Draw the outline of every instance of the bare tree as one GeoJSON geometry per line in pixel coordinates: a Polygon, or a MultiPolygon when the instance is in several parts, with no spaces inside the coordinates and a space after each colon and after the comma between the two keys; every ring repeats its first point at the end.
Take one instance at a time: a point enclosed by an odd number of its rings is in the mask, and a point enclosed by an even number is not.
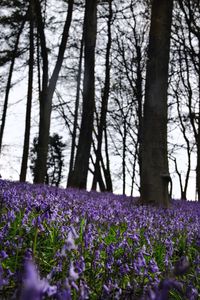
{"type": "Polygon", "coordinates": [[[120,156],[122,163],[116,171],[116,175],[122,180],[122,187],[123,193],[128,192],[128,187],[133,195],[133,190],[138,189],[138,175],[140,172],[140,153],[141,129],[143,108],[144,92],[144,81],[146,57],[146,40],[149,22],[146,14],[149,10],[147,6],[139,4],[137,1],[131,0],[129,6],[121,9],[115,8],[120,10],[116,14],[116,28],[114,25],[113,51],[112,56],[113,57],[112,69],[111,104],[109,110],[109,118],[111,122],[110,127],[111,134],[115,136],[114,141],[112,140],[115,155],[120,156]]]}
{"type": "MultiPolygon", "coordinates": [[[[176,21],[174,25],[172,38],[174,51],[173,57],[175,57],[173,62],[175,71],[174,80],[176,82],[173,93],[179,104],[178,110],[179,120],[179,124],[181,131],[183,134],[186,146],[186,153],[188,160],[187,169],[185,173],[185,183],[188,185],[190,171],[191,167],[190,157],[195,148],[196,152],[196,188],[199,200],[200,198],[200,116],[200,107],[199,103],[200,87],[200,38],[199,31],[200,29],[198,21],[200,14],[200,9],[198,1],[185,0],[181,0],[176,3],[175,16],[176,21]],[[190,133],[190,138],[187,137],[190,133]]],[[[178,158],[177,160],[177,169],[178,167],[178,158]]],[[[172,87],[174,84],[172,81],[172,87]]],[[[180,180],[179,173],[178,175],[180,180]]]]}

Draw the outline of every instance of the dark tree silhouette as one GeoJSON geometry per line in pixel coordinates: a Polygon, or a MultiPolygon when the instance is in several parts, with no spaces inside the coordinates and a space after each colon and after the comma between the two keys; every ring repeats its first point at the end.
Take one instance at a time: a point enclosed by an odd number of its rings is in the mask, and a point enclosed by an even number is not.
{"type": "MultiPolygon", "coordinates": [[[[62,177],[62,169],[64,165],[64,157],[63,152],[66,146],[66,144],[62,142],[62,137],[57,134],[53,134],[55,135],[49,137],[48,149],[47,164],[47,169],[44,183],[50,185],[56,186],[58,187],[61,181],[62,177]]],[[[36,161],[37,154],[38,148],[38,138],[34,138],[33,142],[33,146],[31,149],[31,164],[30,168],[33,175],[34,176],[35,175],[36,161]]]]}
{"type": "Polygon", "coordinates": [[[96,35],[97,19],[96,12],[97,8],[97,4],[96,0],[86,0],[85,11],[84,38],[84,70],[83,93],[83,105],[82,118],[79,138],[73,172],[70,184],[74,187],[82,188],[86,188],[89,165],[90,151],[92,142],[93,122],[94,117],[95,97],[94,88],[95,80],[94,76],[95,56],[96,35]]]}

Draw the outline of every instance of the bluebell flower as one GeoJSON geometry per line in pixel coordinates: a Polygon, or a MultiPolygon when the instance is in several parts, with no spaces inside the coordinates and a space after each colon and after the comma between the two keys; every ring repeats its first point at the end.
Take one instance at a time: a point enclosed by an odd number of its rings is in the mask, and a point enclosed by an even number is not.
{"type": "Polygon", "coordinates": [[[24,267],[25,270],[23,278],[23,283],[20,300],[29,300],[27,299],[37,300],[41,299],[41,296],[45,295],[50,296],[54,295],[57,291],[57,287],[55,286],[51,286],[47,280],[48,279],[40,279],[40,277],[37,269],[34,263],[30,260],[26,260],[24,267]]]}
{"type": "Polygon", "coordinates": [[[74,281],[75,281],[79,278],[79,274],[75,271],[74,264],[75,263],[71,262],[70,267],[69,274],[69,278],[74,281]]]}

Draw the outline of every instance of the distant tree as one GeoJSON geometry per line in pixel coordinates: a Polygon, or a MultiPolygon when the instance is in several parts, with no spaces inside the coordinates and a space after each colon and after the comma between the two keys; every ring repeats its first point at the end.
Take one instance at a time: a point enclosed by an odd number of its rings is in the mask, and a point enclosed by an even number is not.
{"type": "Polygon", "coordinates": [[[167,115],[168,111],[167,100],[168,78],[168,70],[170,43],[170,38],[172,18],[173,0],[152,0],[151,23],[149,37],[148,56],[146,78],[144,112],[142,128],[141,153],[141,202],[147,204],[153,204],[167,207],[169,203],[168,185],[170,178],[168,167],[167,146],[167,115]]]}
{"type": "MultiPolygon", "coordinates": [[[[49,137],[48,149],[47,164],[47,169],[44,183],[50,185],[56,186],[58,187],[60,183],[63,176],[62,175],[62,170],[64,163],[64,157],[63,152],[66,146],[66,144],[62,142],[62,137],[57,134],[53,134],[55,135],[49,137]]],[[[38,139],[36,136],[33,141],[33,146],[31,149],[31,163],[30,168],[33,176],[35,176],[36,161],[37,157],[38,145],[38,139]]]]}
{"type": "Polygon", "coordinates": [[[144,4],[134,0],[131,0],[128,8],[120,9],[118,6],[119,12],[115,13],[117,19],[113,26],[113,32],[112,73],[110,102],[108,118],[108,128],[112,142],[112,150],[113,154],[119,157],[122,163],[117,167],[116,174],[122,181],[122,193],[129,192],[127,188],[131,189],[131,195],[139,188],[138,181],[138,175],[140,172],[140,149],[139,145],[141,140],[141,128],[143,111],[144,93],[144,82],[146,59],[147,34],[149,23],[149,13],[150,9],[144,4]],[[116,21],[120,19],[120,23],[116,21]]]}
{"type": "MultiPolygon", "coordinates": [[[[174,153],[176,148],[180,147],[179,145],[175,144],[173,144],[173,148],[171,152],[169,151],[169,157],[174,163],[175,171],[177,175],[179,180],[180,190],[181,194],[180,195],[180,199],[185,200],[187,200],[187,193],[189,182],[190,175],[191,171],[191,158],[192,152],[194,148],[194,144],[189,137],[190,133],[191,135],[191,131],[190,129],[188,133],[188,125],[190,125],[188,121],[188,117],[183,113],[181,108],[185,105],[181,98],[181,91],[180,91],[178,86],[175,86],[176,89],[173,91],[173,95],[174,95],[176,100],[178,117],[176,121],[175,116],[173,119],[173,123],[178,124],[179,127],[184,139],[185,145],[181,145],[181,148],[185,148],[186,152],[185,156],[185,161],[187,166],[186,171],[184,177],[183,175],[179,169],[178,162],[178,158],[174,153]]],[[[182,67],[182,63],[180,67],[181,69],[182,67]]]]}
{"type": "MultiPolygon", "coordinates": [[[[173,121],[169,123],[169,129],[177,134],[177,130],[182,133],[183,139],[179,139],[180,142],[176,142],[170,141],[171,148],[173,152],[170,158],[174,161],[175,171],[180,183],[181,196],[182,200],[187,198],[187,189],[189,186],[192,178],[191,175],[195,168],[195,159],[196,161],[196,192],[199,200],[200,198],[200,116],[200,108],[199,104],[200,90],[200,29],[199,23],[200,11],[199,1],[187,0],[181,0],[174,2],[174,23],[172,29],[172,43],[171,52],[172,50],[170,69],[171,69],[169,93],[171,93],[172,111],[170,119],[173,121]],[[184,155],[184,165],[182,159],[182,155],[184,155]],[[179,155],[176,155],[181,152],[181,160],[179,155]]],[[[171,137],[173,138],[174,133],[171,137]]]]}
{"type": "Polygon", "coordinates": [[[93,124],[94,115],[95,99],[95,94],[94,90],[95,84],[94,70],[95,64],[95,51],[96,39],[97,17],[96,13],[97,11],[97,0],[86,0],[85,9],[84,39],[84,69],[83,92],[83,107],[81,124],[79,138],[73,171],[72,170],[70,185],[75,187],[82,188],[86,188],[89,165],[90,151],[92,142],[93,124]]]}

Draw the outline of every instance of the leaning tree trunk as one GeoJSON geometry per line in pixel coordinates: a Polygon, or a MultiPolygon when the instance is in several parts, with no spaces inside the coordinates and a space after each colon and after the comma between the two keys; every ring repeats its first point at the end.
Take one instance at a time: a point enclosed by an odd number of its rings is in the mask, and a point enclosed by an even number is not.
{"type": "Polygon", "coordinates": [[[39,0],[34,0],[35,6],[35,10],[37,18],[37,26],[39,34],[41,46],[41,51],[43,66],[42,89],[40,93],[40,112],[39,129],[38,146],[38,150],[35,170],[34,179],[34,183],[45,183],[46,166],[48,150],[49,136],[51,117],[52,101],[56,86],[60,70],[61,69],[69,33],[70,26],[72,18],[73,6],[74,0],[68,0],[68,11],[63,30],[62,37],[60,45],[57,60],[51,77],[49,80],[48,73],[48,51],[46,45],[46,39],[44,29],[44,22],[42,16],[40,2],[39,0]]]}
{"type": "Polygon", "coordinates": [[[84,37],[84,70],[83,93],[83,108],[81,125],[79,138],[77,150],[71,182],[71,186],[85,189],[87,182],[87,177],[89,166],[90,151],[92,142],[93,122],[94,117],[95,97],[94,88],[95,90],[95,79],[94,75],[95,59],[96,30],[97,24],[97,18],[96,13],[97,7],[97,0],[86,0],[85,14],[84,37]]]}
{"type": "Polygon", "coordinates": [[[145,97],[143,123],[141,149],[141,202],[147,204],[154,204],[166,207],[169,205],[168,185],[170,178],[168,167],[167,148],[167,100],[168,78],[168,70],[170,43],[170,37],[172,17],[173,0],[153,0],[152,5],[151,25],[150,27],[148,57],[146,79],[145,97]]]}

